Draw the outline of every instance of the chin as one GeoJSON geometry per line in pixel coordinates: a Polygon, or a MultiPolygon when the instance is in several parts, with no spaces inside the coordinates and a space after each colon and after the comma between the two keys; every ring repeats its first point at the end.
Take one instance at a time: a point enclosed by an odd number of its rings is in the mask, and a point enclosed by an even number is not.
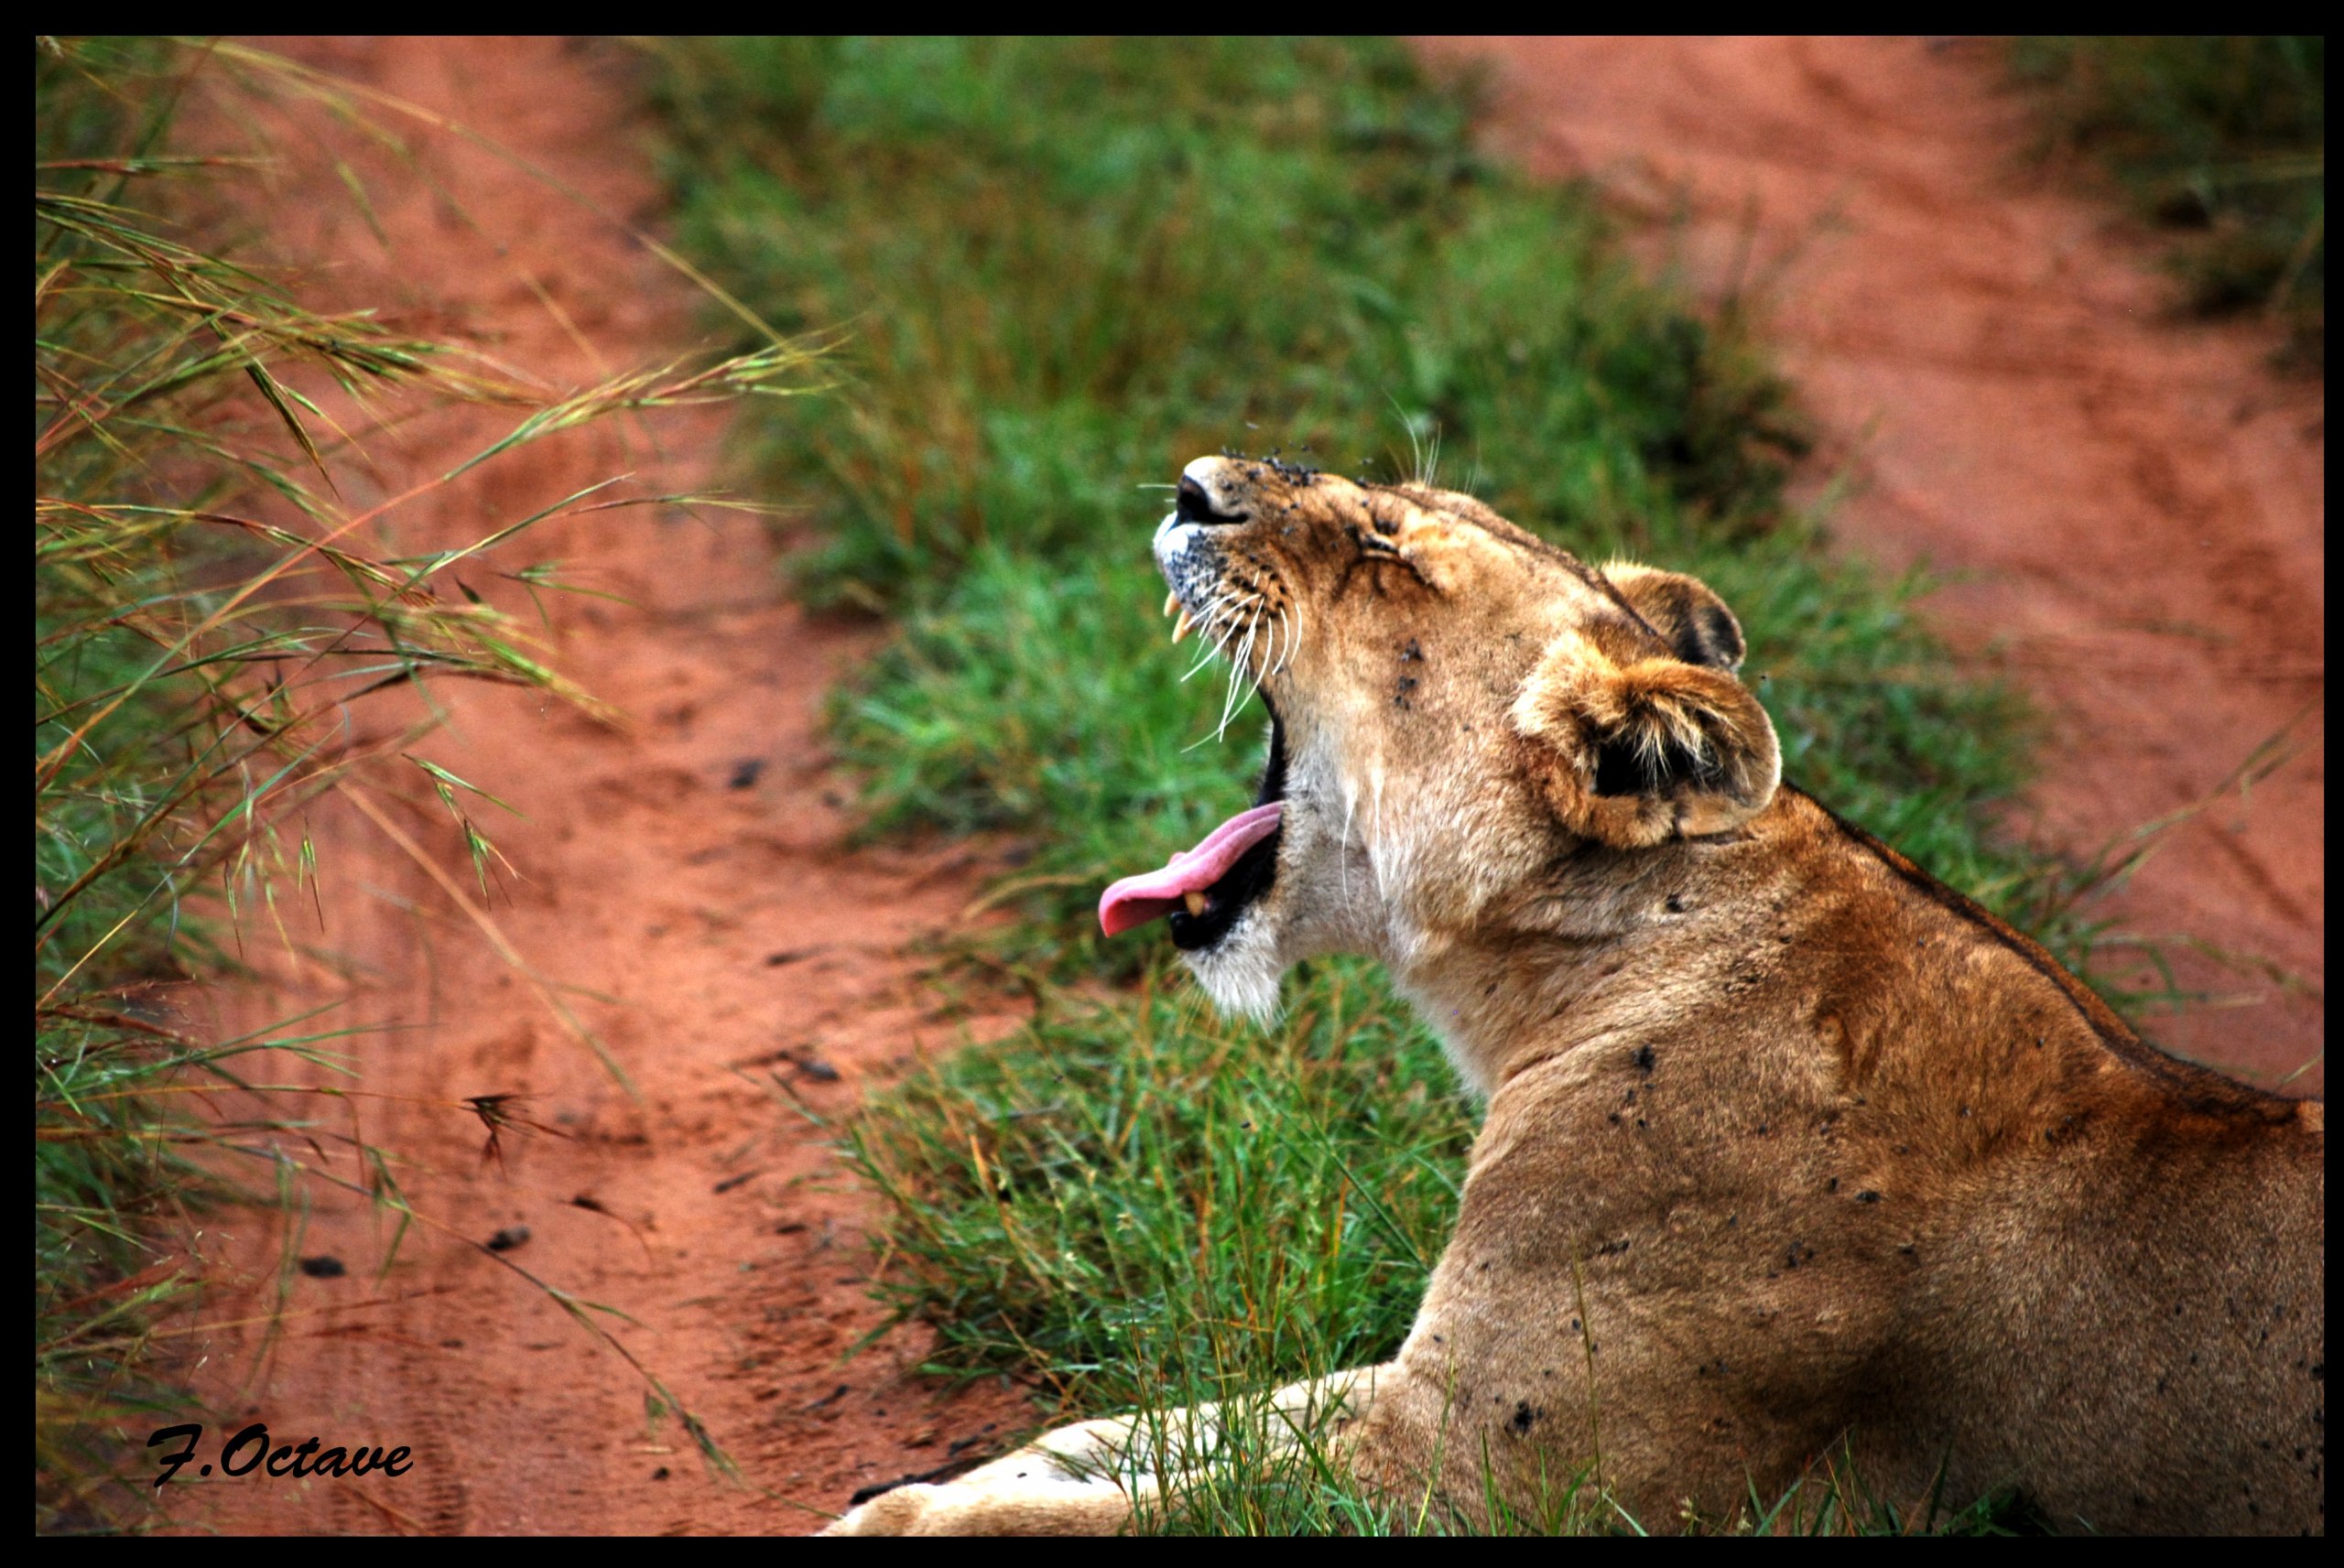
{"type": "Polygon", "coordinates": [[[1281,979],[1286,965],[1279,950],[1279,939],[1266,911],[1257,904],[1250,908],[1210,947],[1184,952],[1184,960],[1217,1009],[1226,1014],[1246,1017],[1264,1025],[1275,1020],[1278,1011],[1281,979]]]}

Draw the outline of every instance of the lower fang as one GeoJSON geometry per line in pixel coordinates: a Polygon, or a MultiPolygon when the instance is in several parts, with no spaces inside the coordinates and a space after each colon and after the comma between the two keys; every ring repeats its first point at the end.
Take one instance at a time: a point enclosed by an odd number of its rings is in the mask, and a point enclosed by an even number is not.
{"type": "Polygon", "coordinates": [[[1187,611],[1182,608],[1172,635],[1172,643],[1176,644],[1184,639],[1194,629],[1194,623],[1187,611]]]}
{"type": "Polygon", "coordinates": [[[1201,917],[1209,906],[1207,896],[1201,891],[1191,891],[1184,894],[1183,902],[1189,914],[1193,917],[1201,917]]]}
{"type": "Polygon", "coordinates": [[[1161,612],[1167,619],[1180,607],[1177,593],[1168,592],[1161,612]]]}

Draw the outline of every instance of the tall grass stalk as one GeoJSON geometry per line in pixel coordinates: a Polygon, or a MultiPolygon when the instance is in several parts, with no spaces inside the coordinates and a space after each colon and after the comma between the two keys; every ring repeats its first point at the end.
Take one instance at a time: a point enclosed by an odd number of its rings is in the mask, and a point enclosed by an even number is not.
{"type": "MultiPolygon", "coordinates": [[[[292,1200],[318,1180],[353,1185],[396,1220],[393,1247],[413,1221],[392,1152],[365,1143],[348,1108],[364,1088],[254,1083],[252,1055],[269,1049],[347,1076],[336,1036],[287,1025],[264,1036],[220,1040],[190,1032],[168,1001],[174,985],[226,972],[245,935],[288,944],[322,896],[304,807],[335,791],[366,810],[376,789],[436,797],[461,833],[470,866],[442,881],[486,889],[498,863],[477,787],[413,751],[437,719],[430,689],[451,678],[519,685],[590,704],[553,666],[520,604],[569,585],[532,543],[565,520],[608,508],[722,502],[611,479],[420,555],[390,543],[398,514],[534,443],[613,416],[803,389],[814,383],[808,347],[776,338],[727,357],[624,372],[581,390],[549,389],[457,343],[392,329],[371,312],[315,309],[298,284],[179,225],[193,199],[233,204],[253,169],[243,160],[172,152],[173,115],[192,91],[307,111],[396,152],[397,134],[368,116],[384,104],[257,50],[157,42],[41,39],[36,52],[35,241],[36,1121],[36,1529],[136,1522],[140,1488],[118,1481],[151,1416],[177,1405],[164,1322],[203,1262],[183,1249],[194,1208],[222,1195],[240,1162],[292,1200]],[[446,470],[389,486],[356,430],[392,427],[459,402],[503,410],[506,432],[446,470]],[[423,693],[413,719],[369,733],[353,711],[393,689],[423,693]],[[237,1120],[211,1109],[208,1088],[256,1089],[264,1110],[237,1120]],[[356,1184],[324,1168],[338,1144],[369,1174],[356,1184]]],[[[591,1304],[536,1281],[619,1355],[591,1304]]]]}

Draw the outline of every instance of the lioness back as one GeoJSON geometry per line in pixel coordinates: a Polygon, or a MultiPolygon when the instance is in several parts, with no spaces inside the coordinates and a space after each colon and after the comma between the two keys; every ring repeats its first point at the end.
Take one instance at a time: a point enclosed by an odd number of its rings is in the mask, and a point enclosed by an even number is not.
{"type": "Polygon", "coordinates": [[[1812,1018],[1785,1020],[1788,1038],[1810,1035],[1841,1096],[1831,1142],[1848,1157],[1839,1184],[1887,1225],[1880,1280],[1900,1302],[1880,1366],[1879,1430],[1859,1454],[1946,1454],[1948,1495],[1965,1496],[2024,1475],[2046,1516],[2099,1528],[2176,1533],[2317,1527],[2323,1514],[2324,1108],[2252,1089],[2151,1049],[2036,945],[1792,789],[1784,790],[1780,831],[1796,845],[1809,913],[1798,937],[1777,943],[1787,997],[1812,1018]]]}

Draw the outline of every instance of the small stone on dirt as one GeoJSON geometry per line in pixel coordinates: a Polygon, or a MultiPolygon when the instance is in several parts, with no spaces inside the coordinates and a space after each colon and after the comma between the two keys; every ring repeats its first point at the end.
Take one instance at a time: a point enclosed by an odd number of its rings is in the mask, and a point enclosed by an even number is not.
{"type": "Polygon", "coordinates": [[[727,787],[733,790],[744,790],[754,787],[766,765],[764,758],[748,758],[735,762],[727,782],[727,787]]]}
{"type": "Polygon", "coordinates": [[[501,1252],[516,1249],[528,1241],[532,1234],[530,1228],[525,1225],[517,1225],[500,1229],[492,1236],[485,1244],[490,1250],[501,1252]]]}
{"type": "Polygon", "coordinates": [[[328,1279],[343,1277],[348,1271],[342,1260],[331,1255],[318,1255],[300,1259],[298,1263],[303,1274],[310,1278],[328,1279]]]}

